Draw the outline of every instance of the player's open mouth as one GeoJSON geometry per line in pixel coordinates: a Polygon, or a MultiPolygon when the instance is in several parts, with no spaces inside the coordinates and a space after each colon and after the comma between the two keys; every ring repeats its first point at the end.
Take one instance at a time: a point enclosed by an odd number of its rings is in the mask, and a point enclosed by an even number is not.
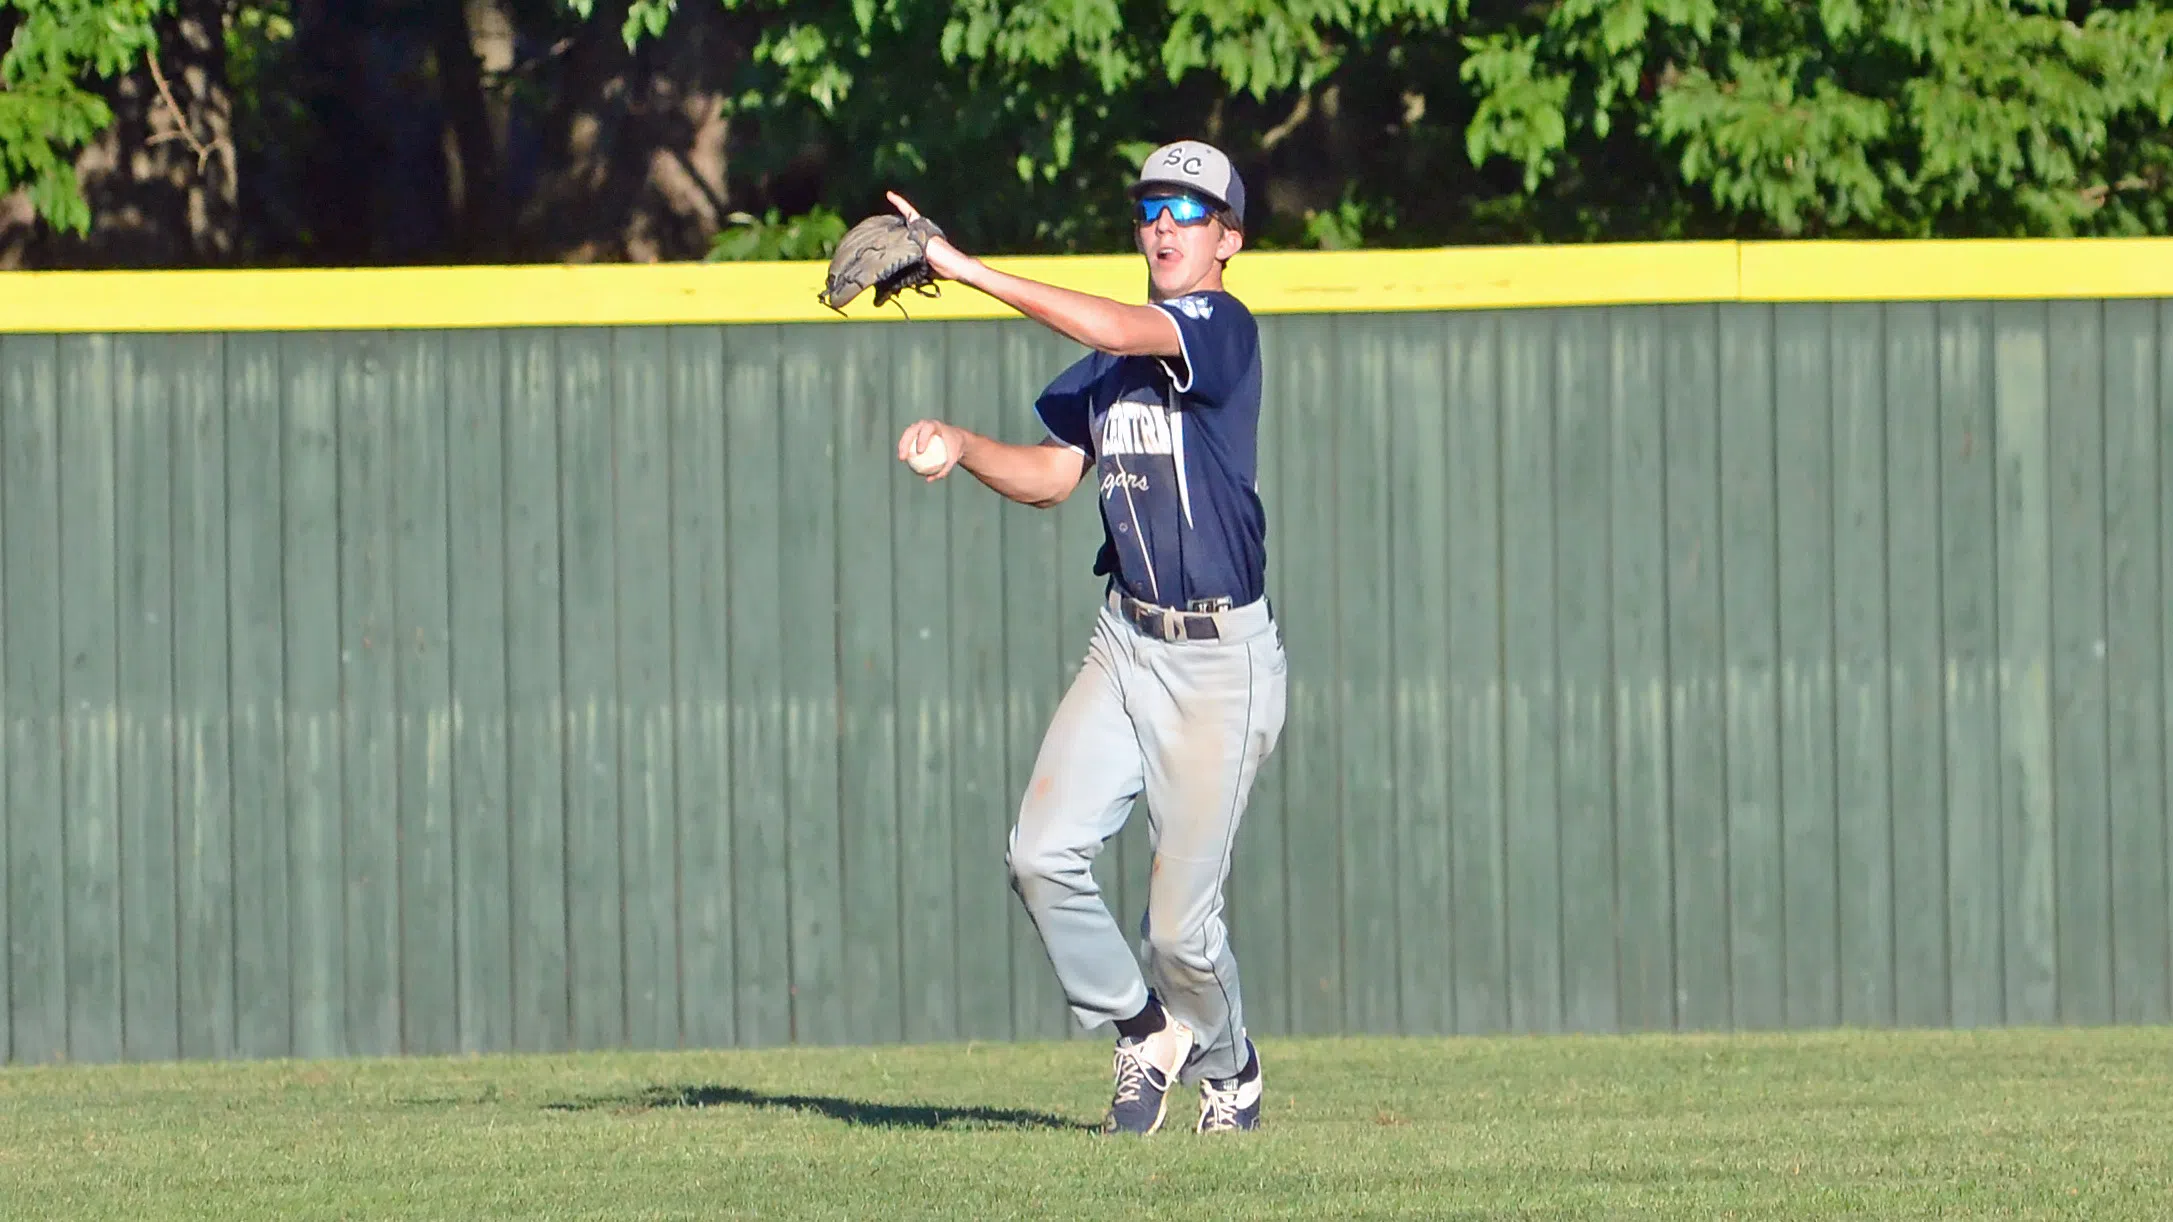
{"type": "Polygon", "coordinates": [[[1155,260],[1159,263],[1172,265],[1181,260],[1182,254],[1176,247],[1165,246],[1157,249],[1154,256],[1155,260]]]}

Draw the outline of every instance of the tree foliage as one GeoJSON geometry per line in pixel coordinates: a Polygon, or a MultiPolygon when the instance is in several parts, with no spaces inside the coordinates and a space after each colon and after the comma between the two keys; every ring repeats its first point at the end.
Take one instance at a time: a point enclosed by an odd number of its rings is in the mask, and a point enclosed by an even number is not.
{"type": "Polygon", "coordinates": [[[2165,144],[2159,131],[2173,116],[2173,15],[2151,6],[2068,6],[2053,0],[1748,0],[1562,0],[1532,18],[1467,39],[1462,76],[1481,98],[1467,137],[1474,161],[1501,156],[1522,169],[1526,191],[1574,166],[1619,128],[1667,154],[1684,188],[1703,192],[1718,209],[1780,234],[1859,233],[1902,235],[2163,230],[2165,144]]]}
{"type": "MultiPolygon", "coordinates": [[[[404,241],[341,237],[340,249],[390,249],[431,258],[560,258],[531,220],[627,206],[627,181],[688,151],[626,145],[702,127],[687,105],[713,106],[704,164],[723,164],[702,206],[715,258],[821,258],[849,220],[884,207],[883,190],[902,189],[978,251],[1123,250],[1122,185],[1155,142],[1192,135],[1228,148],[1253,186],[1254,246],[1341,246],[1746,236],[2166,233],[2173,152],[2173,11],[2127,0],[1234,0],[359,0],[338,18],[297,24],[278,55],[230,54],[236,110],[254,136],[243,193],[299,243],[379,225],[404,241]],[[485,10],[499,26],[489,53],[474,17],[485,10]],[[358,182],[384,194],[341,210],[358,182]],[[367,24],[372,51],[348,50],[367,24]]],[[[14,34],[0,70],[0,185],[26,186],[49,223],[79,230],[90,221],[70,161],[111,119],[100,92],[143,60],[170,0],[0,0],[0,25],[14,34]]],[[[245,38],[257,0],[229,0],[228,39],[245,38]]]]}
{"type": "Polygon", "coordinates": [[[156,44],[152,25],[165,7],[164,0],[0,0],[0,11],[12,19],[12,35],[6,52],[0,56],[0,192],[26,188],[39,214],[55,226],[80,233],[88,230],[92,219],[80,188],[71,155],[97,137],[114,120],[110,105],[88,86],[92,80],[110,79],[136,64],[144,51],[156,44]]]}
{"type": "MultiPolygon", "coordinates": [[[[815,145],[825,150],[823,205],[850,213],[880,206],[884,188],[933,190],[948,223],[984,242],[1024,251],[1105,248],[1125,240],[1123,220],[1109,209],[1110,191],[1155,143],[1185,134],[1249,143],[1232,112],[1278,113],[1341,71],[1349,48],[1442,30],[1454,11],[1448,0],[1296,0],[1177,0],[1163,5],[1121,4],[1113,0],[957,0],[852,0],[843,4],[722,0],[728,9],[760,15],[760,35],[749,53],[735,112],[749,135],[738,156],[751,176],[781,170],[815,145]]],[[[649,37],[654,25],[629,14],[630,37],[649,37]]]]}

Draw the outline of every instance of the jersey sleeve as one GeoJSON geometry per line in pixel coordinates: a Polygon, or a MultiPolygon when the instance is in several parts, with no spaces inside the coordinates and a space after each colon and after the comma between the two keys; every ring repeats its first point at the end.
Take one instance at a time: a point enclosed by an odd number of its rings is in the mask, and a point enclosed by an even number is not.
{"type": "Polygon", "coordinates": [[[1049,436],[1087,456],[1092,457],[1091,420],[1092,397],[1101,379],[1104,362],[1091,352],[1066,369],[1048,384],[1036,401],[1035,410],[1049,436]]]}
{"type": "Polygon", "coordinates": [[[1233,295],[1217,292],[1201,292],[1157,304],[1176,321],[1183,355],[1175,360],[1164,359],[1179,392],[1216,406],[1226,401],[1247,372],[1257,348],[1257,321],[1233,295]]]}

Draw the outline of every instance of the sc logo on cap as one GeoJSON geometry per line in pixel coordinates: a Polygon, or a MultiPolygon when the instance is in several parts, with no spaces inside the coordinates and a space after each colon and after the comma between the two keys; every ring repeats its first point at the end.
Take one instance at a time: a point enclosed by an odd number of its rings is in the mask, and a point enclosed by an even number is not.
{"type": "Polygon", "coordinates": [[[1178,167],[1183,173],[1196,175],[1202,173],[1204,166],[1204,159],[1198,155],[1184,156],[1181,150],[1173,148],[1165,153],[1162,164],[1178,167]]]}

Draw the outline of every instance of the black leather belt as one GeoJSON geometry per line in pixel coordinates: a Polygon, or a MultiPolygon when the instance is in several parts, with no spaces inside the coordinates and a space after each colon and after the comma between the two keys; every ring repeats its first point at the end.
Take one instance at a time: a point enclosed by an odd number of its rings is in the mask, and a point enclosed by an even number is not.
{"type": "Polygon", "coordinates": [[[1144,635],[1166,641],[1220,639],[1220,625],[1214,614],[1182,611],[1141,601],[1119,592],[1113,592],[1113,599],[1119,615],[1144,635]]]}

